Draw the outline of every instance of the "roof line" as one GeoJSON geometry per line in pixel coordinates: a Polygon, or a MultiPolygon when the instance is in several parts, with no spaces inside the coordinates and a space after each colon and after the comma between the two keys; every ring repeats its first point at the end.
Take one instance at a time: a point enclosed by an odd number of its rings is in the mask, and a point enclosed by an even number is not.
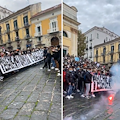
{"type": "MultiPolygon", "coordinates": [[[[90,31],[95,29],[96,28],[101,28],[99,29],[103,28],[116,35],[118,36],[120,36],[115,33],[111,31],[104,27],[99,27],[95,26],[85,32],[84,34],[86,34],[90,31]]],[[[103,32],[104,32],[104,31],[103,30],[103,32]]]]}
{"type": "Polygon", "coordinates": [[[32,19],[38,16],[46,13],[47,12],[48,12],[52,11],[61,7],[61,4],[57,4],[59,5],[56,5],[52,7],[49,8],[37,13],[30,18],[31,19],[32,19]]]}
{"type": "Polygon", "coordinates": [[[6,9],[11,12],[14,13],[12,11],[4,7],[0,6],[1,8],[6,9]]]}

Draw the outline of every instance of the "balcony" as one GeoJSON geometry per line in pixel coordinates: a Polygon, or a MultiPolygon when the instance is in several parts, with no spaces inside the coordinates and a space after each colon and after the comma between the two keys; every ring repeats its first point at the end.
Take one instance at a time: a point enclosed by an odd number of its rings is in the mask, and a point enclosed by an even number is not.
{"type": "Polygon", "coordinates": [[[103,56],[107,55],[106,54],[105,52],[100,54],[103,56]]]}
{"type": "Polygon", "coordinates": [[[20,41],[19,37],[15,37],[15,41],[20,41]]]}
{"type": "Polygon", "coordinates": [[[89,58],[92,58],[92,55],[90,55],[89,58]]]}
{"type": "Polygon", "coordinates": [[[27,40],[31,38],[30,35],[27,34],[25,37],[26,41],[27,40]]]}
{"type": "Polygon", "coordinates": [[[9,38],[7,43],[9,44],[13,43],[12,42],[9,38]]]}
{"type": "Polygon", "coordinates": [[[14,26],[14,31],[18,31],[19,30],[17,25],[15,28],[14,26]]]}
{"type": "Polygon", "coordinates": [[[10,29],[8,29],[4,32],[7,34],[9,34],[10,33],[10,29]]]}
{"type": "Polygon", "coordinates": [[[59,31],[59,30],[58,26],[57,28],[53,28],[48,30],[48,33],[54,33],[59,31]]]}
{"type": "Polygon", "coordinates": [[[118,49],[118,53],[120,53],[120,49],[118,49]]]}
{"type": "Polygon", "coordinates": [[[92,46],[90,46],[89,49],[92,49],[92,46]]]}
{"type": "Polygon", "coordinates": [[[89,48],[86,48],[86,52],[88,49],[89,48]]]}
{"type": "Polygon", "coordinates": [[[109,53],[110,55],[114,54],[114,51],[110,51],[109,53]]]}
{"type": "Polygon", "coordinates": [[[27,22],[25,24],[24,22],[24,27],[27,28],[31,25],[27,22]]]}
{"type": "Polygon", "coordinates": [[[92,41],[92,38],[90,38],[90,41],[92,41]]]}
{"type": "Polygon", "coordinates": [[[116,61],[112,59],[108,62],[110,63],[114,63],[116,61]]]}
{"type": "Polygon", "coordinates": [[[41,32],[36,33],[34,35],[35,37],[39,37],[42,36],[41,32]]]}
{"type": "Polygon", "coordinates": [[[95,57],[98,57],[98,54],[96,54],[95,57]]]}

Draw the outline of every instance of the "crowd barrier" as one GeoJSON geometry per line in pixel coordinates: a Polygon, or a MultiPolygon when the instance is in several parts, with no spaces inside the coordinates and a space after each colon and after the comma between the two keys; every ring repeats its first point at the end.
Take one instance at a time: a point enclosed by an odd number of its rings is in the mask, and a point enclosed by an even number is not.
{"type": "Polygon", "coordinates": [[[3,75],[4,74],[8,73],[14,71],[15,71],[20,69],[31,65],[41,61],[43,60],[43,50],[38,50],[40,51],[32,52],[31,54],[21,55],[12,56],[2,57],[0,59],[0,69],[3,75]]]}
{"type": "Polygon", "coordinates": [[[91,92],[96,92],[103,91],[107,91],[111,90],[111,82],[110,77],[98,75],[94,75],[92,78],[91,88],[91,92]]]}

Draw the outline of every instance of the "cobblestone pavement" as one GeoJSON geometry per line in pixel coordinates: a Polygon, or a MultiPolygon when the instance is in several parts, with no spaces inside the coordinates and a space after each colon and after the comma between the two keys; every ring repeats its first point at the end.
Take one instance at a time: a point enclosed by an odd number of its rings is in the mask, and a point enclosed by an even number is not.
{"type": "Polygon", "coordinates": [[[60,81],[60,77],[57,77],[57,73],[53,70],[50,72],[45,71],[47,70],[40,70],[40,66],[41,68],[43,65],[41,62],[40,64],[26,68],[15,74],[5,79],[5,81],[0,83],[0,120],[61,120],[61,98],[60,81]]]}
{"type": "Polygon", "coordinates": [[[92,98],[88,100],[84,98],[81,98],[79,94],[75,95],[75,98],[73,99],[67,100],[69,99],[64,98],[64,119],[67,120],[120,120],[120,92],[118,92],[113,100],[113,101],[108,100],[108,95],[105,93],[101,95],[99,95],[95,98],[92,98]]]}

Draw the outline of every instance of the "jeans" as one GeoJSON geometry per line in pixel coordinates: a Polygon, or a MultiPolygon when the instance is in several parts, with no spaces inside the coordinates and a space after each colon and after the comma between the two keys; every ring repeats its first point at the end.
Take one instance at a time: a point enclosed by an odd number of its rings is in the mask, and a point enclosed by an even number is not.
{"type": "Polygon", "coordinates": [[[68,88],[67,95],[71,96],[70,95],[73,93],[73,86],[71,85],[70,84],[68,88]]]}
{"type": "Polygon", "coordinates": [[[86,90],[85,95],[88,96],[89,96],[90,87],[90,83],[85,83],[86,87],[86,90]]]}
{"type": "Polygon", "coordinates": [[[53,67],[55,68],[56,66],[54,58],[52,56],[51,60],[52,66],[53,67]]]}

